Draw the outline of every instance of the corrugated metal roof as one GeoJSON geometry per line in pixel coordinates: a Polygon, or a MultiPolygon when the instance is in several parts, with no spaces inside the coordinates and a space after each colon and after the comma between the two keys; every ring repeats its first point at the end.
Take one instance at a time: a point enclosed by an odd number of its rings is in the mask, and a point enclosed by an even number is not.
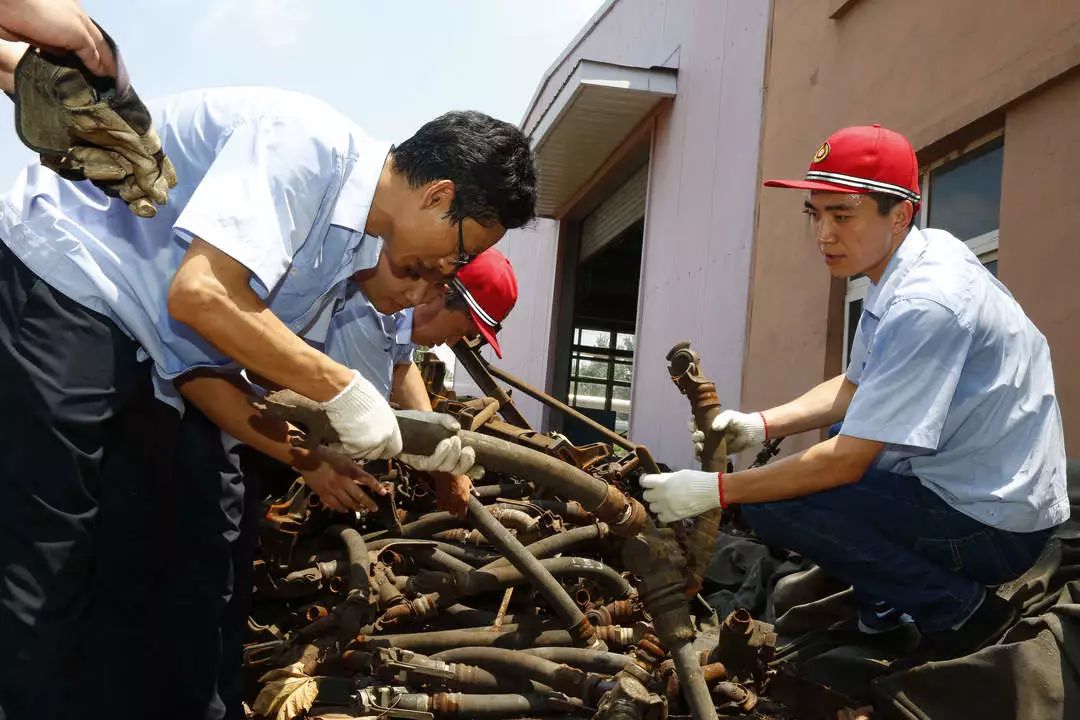
{"type": "Polygon", "coordinates": [[[532,128],[525,129],[532,136],[538,175],[538,192],[537,211],[540,216],[551,217],[589,180],[623,140],[662,99],[675,96],[677,71],[670,68],[645,68],[582,60],[532,128]]]}

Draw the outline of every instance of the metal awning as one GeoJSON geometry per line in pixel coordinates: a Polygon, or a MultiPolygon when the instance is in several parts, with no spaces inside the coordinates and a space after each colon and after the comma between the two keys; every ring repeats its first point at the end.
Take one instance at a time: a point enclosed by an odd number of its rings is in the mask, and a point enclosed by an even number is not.
{"type": "Polygon", "coordinates": [[[534,125],[524,129],[532,137],[538,175],[537,215],[552,218],[597,171],[620,144],[662,99],[675,97],[677,73],[676,69],[656,67],[648,68],[627,66],[582,59],[534,125]]]}

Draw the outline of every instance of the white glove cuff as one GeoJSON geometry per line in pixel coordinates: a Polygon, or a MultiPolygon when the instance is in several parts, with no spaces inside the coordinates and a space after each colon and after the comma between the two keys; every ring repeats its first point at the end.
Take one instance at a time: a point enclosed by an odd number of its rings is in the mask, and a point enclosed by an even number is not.
{"type": "Polygon", "coordinates": [[[744,423],[747,437],[751,445],[763,444],[767,438],[767,434],[766,425],[763,414],[760,412],[745,414],[744,423]]]}
{"type": "Polygon", "coordinates": [[[354,371],[353,380],[333,398],[319,405],[333,417],[339,417],[343,415],[361,415],[386,402],[373,385],[368,381],[357,371],[354,371]]]}
{"type": "Polygon", "coordinates": [[[695,515],[713,509],[720,507],[720,499],[718,473],[714,472],[699,471],[690,476],[685,485],[685,491],[688,499],[695,508],[695,515]]]}

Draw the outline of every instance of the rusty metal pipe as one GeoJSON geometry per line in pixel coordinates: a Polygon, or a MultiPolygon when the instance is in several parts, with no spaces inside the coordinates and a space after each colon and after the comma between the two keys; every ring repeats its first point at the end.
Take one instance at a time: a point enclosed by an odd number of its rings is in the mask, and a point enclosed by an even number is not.
{"type": "Polygon", "coordinates": [[[526,483],[502,483],[494,485],[483,485],[474,487],[473,492],[479,499],[491,499],[498,498],[515,499],[523,497],[531,491],[531,487],[526,483]]]}
{"type": "Polygon", "coordinates": [[[573,646],[575,641],[566,630],[544,630],[536,626],[506,625],[501,632],[494,632],[489,628],[463,629],[397,634],[361,635],[354,638],[353,645],[357,648],[390,647],[427,653],[465,646],[484,646],[520,649],[542,646],[573,646]]]}
{"type": "Polygon", "coordinates": [[[494,672],[526,677],[571,696],[589,703],[600,676],[534,655],[504,648],[472,646],[450,649],[433,655],[431,659],[474,665],[494,672]]]}
{"type": "MultiPolygon", "coordinates": [[[[506,566],[490,570],[478,570],[462,574],[449,573],[438,571],[423,571],[407,578],[403,577],[396,579],[397,587],[419,593],[449,591],[457,598],[503,589],[507,586],[533,580],[518,568],[506,566]]],[[[606,595],[623,598],[631,594],[632,588],[624,577],[612,568],[597,560],[577,557],[561,557],[541,560],[532,559],[554,582],[556,578],[569,577],[587,578],[598,583],[606,595]]],[[[560,589],[567,599],[574,602],[560,584],[560,589]]],[[[575,604],[576,613],[582,614],[575,604]]]]}
{"type": "Polygon", "coordinates": [[[485,396],[492,397],[498,402],[500,414],[509,422],[519,427],[532,430],[532,426],[519,411],[510,397],[509,393],[493,380],[487,369],[489,367],[478,351],[468,346],[465,341],[460,341],[453,346],[454,354],[462,366],[471,377],[485,396]]]}
{"type": "MultiPolygon", "coordinates": [[[[604,523],[598,523],[594,525],[583,526],[548,537],[527,545],[526,549],[537,559],[544,559],[564,552],[583,544],[606,537],[608,533],[608,526],[604,523]]],[[[480,571],[488,571],[509,565],[509,561],[505,557],[501,557],[481,567],[480,571]]]]}
{"type": "Polygon", "coordinates": [[[629,663],[633,662],[632,658],[624,654],[583,648],[563,647],[547,647],[526,649],[518,652],[537,656],[554,662],[573,666],[583,670],[609,675],[617,673],[629,663]]]}
{"type": "MultiPolygon", "coordinates": [[[[593,640],[592,626],[567,592],[558,582],[547,567],[530,554],[526,549],[487,509],[478,499],[469,495],[467,512],[469,519],[497,549],[504,553],[521,577],[527,580],[546,600],[555,614],[580,644],[589,645],[593,640]]],[[[475,572],[466,577],[476,576],[475,572]]]]}
{"type": "Polygon", "coordinates": [[[448,512],[433,512],[425,515],[417,520],[403,525],[401,531],[401,537],[415,539],[428,538],[439,532],[460,527],[465,524],[463,519],[448,512]]]}
{"type": "Polygon", "coordinates": [[[342,525],[332,525],[326,531],[327,535],[339,538],[345,546],[349,567],[349,576],[348,595],[361,594],[366,598],[370,586],[369,577],[371,564],[365,542],[359,532],[353,528],[342,525]]]}
{"type": "Polygon", "coordinates": [[[536,694],[485,694],[439,693],[431,695],[416,693],[406,693],[395,697],[395,709],[432,713],[438,720],[454,718],[497,718],[544,715],[551,711],[551,696],[536,694]]]}
{"type": "MultiPolygon", "coordinates": [[[[478,567],[502,558],[502,556],[492,552],[481,550],[475,547],[455,544],[427,538],[426,542],[445,553],[474,567],[478,567]]],[[[371,541],[367,543],[368,550],[373,552],[401,542],[401,538],[393,537],[371,541]]]]}
{"type": "Polygon", "coordinates": [[[477,462],[490,471],[520,477],[527,477],[534,483],[566,499],[577,500],[600,520],[607,522],[615,534],[635,534],[643,527],[646,515],[642,506],[602,480],[592,476],[561,460],[501,439],[474,432],[461,430],[459,424],[448,416],[414,411],[397,411],[397,416],[405,453],[430,454],[441,440],[457,434],[463,445],[474,448],[477,462]]]}

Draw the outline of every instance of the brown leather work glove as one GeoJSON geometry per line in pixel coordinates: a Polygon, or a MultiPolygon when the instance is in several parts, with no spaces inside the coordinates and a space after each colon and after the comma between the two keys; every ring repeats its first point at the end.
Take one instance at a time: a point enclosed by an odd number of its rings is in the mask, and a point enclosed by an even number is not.
{"type": "Polygon", "coordinates": [[[175,169],[163,150],[147,109],[133,89],[116,45],[108,35],[101,31],[116,57],[116,78],[103,78],[92,75],[74,54],[56,55],[32,47],[21,59],[15,71],[16,128],[23,143],[40,154],[42,164],[69,180],[90,180],[112,197],[121,197],[139,217],[152,217],[157,213],[153,203],[165,206],[169,189],[177,184],[175,169]]]}

